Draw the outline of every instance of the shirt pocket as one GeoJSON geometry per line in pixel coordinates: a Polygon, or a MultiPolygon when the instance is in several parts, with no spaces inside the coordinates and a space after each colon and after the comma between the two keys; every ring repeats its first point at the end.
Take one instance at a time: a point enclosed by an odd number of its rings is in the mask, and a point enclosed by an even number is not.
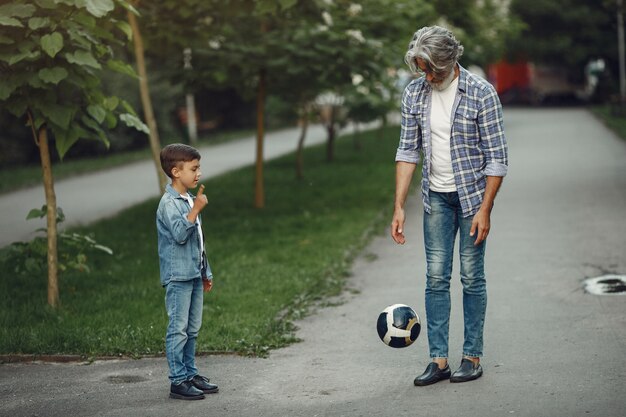
{"type": "Polygon", "coordinates": [[[465,146],[473,148],[477,146],[479,141],[478,116],[478,110],[470,107],[465,107],[459,106],[456,112],[453,126],[458,143],[465,146]]]}

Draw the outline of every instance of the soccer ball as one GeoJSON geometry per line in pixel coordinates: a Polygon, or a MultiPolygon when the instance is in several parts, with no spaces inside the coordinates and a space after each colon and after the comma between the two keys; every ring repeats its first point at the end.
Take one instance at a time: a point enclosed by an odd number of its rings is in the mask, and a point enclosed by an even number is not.
{"type": "Polygon", "coordinates": [[[386,345],[396,348],[403,348],[409,346],[418,338],[421,328],[420,318],[411,307],[403,304],[394,304],[386,308],[380,313],[377,323],[377,331],[380,338],[386,345]]]}

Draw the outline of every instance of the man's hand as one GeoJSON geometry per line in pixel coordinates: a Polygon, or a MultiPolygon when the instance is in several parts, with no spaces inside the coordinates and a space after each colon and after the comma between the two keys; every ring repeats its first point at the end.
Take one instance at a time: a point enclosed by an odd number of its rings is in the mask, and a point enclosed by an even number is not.
{"type": "Polygon", "coordinates": [[[405,237],[403,233],[403,229],[405,220],[405,214],[404,209],[400,208],[395,209],[391,225],[391,235],[394,241],[399,244],[405,244],[405,237]]]}
{"type": "Polygon", "coordinates": [[[490,227],[490,212],[486,209],[480,208],[473,218],[470,232],[470,236],[475,236],[477,233],[476,239],[473,245],[478,245],[484,241],[487,237],[489,233],[490,227]]]}

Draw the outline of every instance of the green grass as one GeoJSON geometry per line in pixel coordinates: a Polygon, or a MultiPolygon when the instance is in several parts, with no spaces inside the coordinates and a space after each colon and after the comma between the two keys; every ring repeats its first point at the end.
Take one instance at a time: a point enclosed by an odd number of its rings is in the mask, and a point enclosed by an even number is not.
{"type": "MultiPolygon", "coordinates": [[[[253,168],[242,169],[205,182],[210,204],[203,213],[207,250],[215,278],[213,291],[205,296],[203,324],[197,347],[199,352],[232,351],[262,355],[272,348],[283,346],[294,341],[292,321],[306,313],[311,304],[342,292],[352,259],[375,231],[382,231],[390,218],[394,188],[394,158],[399,129],[390,127],[384,133],[370,132],[361,134],[362,149],[355,152],[351,139],[344,138],[336,143],[336,162],[326,163],[323,145],[305,150],[305,180],[295,180],[292,155],[267,163],[265,169],[266,209],[253,209],[253,168]]],[[[96,253],[90,257],[92,273],[65,272],[60,279],[61,308],[56,312],[46,307],[46,276],[17,276],[11,272],[11,265],[0,265],[0,353],[77,354],[88,356],[158,354],[164,351],[164,334],[167,320],[164,307],[164,290],[160,287],[156,245],[155,214],[158,198],[125,211],[114,218],[101,221],[79,231],[93,233],[99,242],[114,249],[114,256],[96,253]]]]}
{"type": "MultiPolygon", "coordinates": [[[[58,180],[82,174],[118,167],[125,164],[150,159],[152,154],[149,148],[139,150],[108,154],[104,156],[89,158],[71,159],[53,164],[53,178],[58,180]]],[[[20,167],[11,167],[0,170],[0,194],[31,186],[42,184],[42,175],[41,166],[37,164],[20,167]]],[[[254,130],[238,130],[236,131],[227,131],[215,133],[208,138],[200,138],[197,146],[209,146],[253,135],[254,130]]]]}
{"type": "Polygon", "coordinates": [[[606,105],[602,106],[597,106],[591,107],[591,111],[598,117],[612,130],[620,137],[624,140],[626,140],[626,114],[623,109],[621,116],[613,112],[610,105],[606,105]]]}

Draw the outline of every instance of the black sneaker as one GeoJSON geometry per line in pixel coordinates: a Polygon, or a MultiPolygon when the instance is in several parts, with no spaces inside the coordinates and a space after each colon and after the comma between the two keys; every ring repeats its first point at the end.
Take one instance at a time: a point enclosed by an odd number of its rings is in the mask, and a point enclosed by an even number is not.
{"type": "Polygon", "coordinates": [[[430,385],[445,379],[449,379],[451,372],[449,367],[446,363],[446,367],[441,370],[435,362],[431,362],[427,367],[423,374],[415,378],[414,385],[419,386],[425,386],[430,385]]]}
{"type": "Polygon", "coordinates": [[[189,400],[197,400],[204,399],[205,397],[202,391],[197,388],[189,381],[185,381],[177,385],[171,383],[170,394],[170,398],[176,399],[189,400]]]}
{"type": "Polygon", "coordinates": [[[195,387],[203,392],[203,393],[208,394],[216,393],[220,390],[217,385],[209,383],[209,379],[205,377],[199,375],[195,375],[190,381],[193,385],[195,387]]]}

